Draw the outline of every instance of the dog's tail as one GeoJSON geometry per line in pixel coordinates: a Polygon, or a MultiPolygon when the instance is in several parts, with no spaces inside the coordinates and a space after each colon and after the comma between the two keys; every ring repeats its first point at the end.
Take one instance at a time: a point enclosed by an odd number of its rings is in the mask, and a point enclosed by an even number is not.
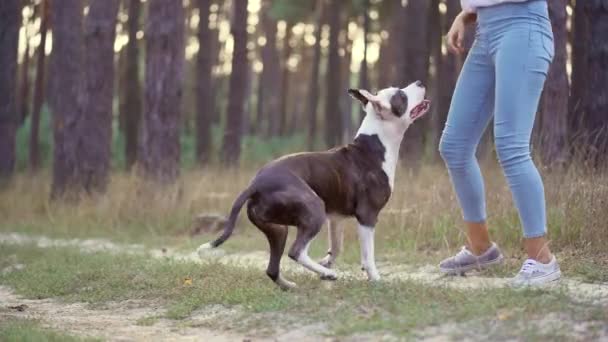
{"type": "Polygon", "coordinates": [[[215,248],[219,246],[225,242],[232,234],[234,230],[238,216],[243,206],[251,196],[256,191],[251,185],[241,193],[237,198],[234,203],[232,207],[227,221],[224,227],[224,230],[221,236],[217,238],[217,239],[202,246],[198,249],[204,249],[215,248]]]}

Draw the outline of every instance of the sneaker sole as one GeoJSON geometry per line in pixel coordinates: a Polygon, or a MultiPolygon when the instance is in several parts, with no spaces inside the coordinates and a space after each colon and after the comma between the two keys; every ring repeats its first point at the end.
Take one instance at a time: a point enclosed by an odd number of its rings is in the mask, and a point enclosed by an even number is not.
{"type": "Polygon", "coordinates": [[[561,278],[561,270],[557,270],[557,271],[551,273],[544,276],[535,278],[531,280],[524,284],[511,284],[511,286],[516,288],[520,287],[534,287],[546,285],[557,281],[561,278]]]}
{"type": "Polygon", "coordinates": [[[500,255],[499,257],[491,261],[483,263],[470,265],[457,268],[440,268],[441,272],[447,275],[460,275],[473,270],[480,271],[487,269],[498,264],[502,263],[504,259],[503,255],[500,255]]]}

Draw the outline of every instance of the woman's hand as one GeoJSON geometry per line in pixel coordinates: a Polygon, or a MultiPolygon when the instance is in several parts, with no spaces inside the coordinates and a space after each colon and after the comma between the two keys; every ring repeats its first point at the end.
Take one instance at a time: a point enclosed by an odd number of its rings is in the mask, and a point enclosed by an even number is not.
{"type": "Polygon", "coordinates": [[[463,43],[467,24],[476,21],[476,15],[472,13],[461,12],[455,19],[446,37],[447,41],[447,46],[449,51],[456,54],[462,54],[464,51],[464,45],[463,43]]]}

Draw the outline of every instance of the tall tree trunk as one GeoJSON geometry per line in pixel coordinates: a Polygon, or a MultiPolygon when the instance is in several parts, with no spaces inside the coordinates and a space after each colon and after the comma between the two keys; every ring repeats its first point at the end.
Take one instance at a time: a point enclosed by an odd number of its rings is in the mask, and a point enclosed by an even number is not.
{"type": "MultiPolygon", "coordinates": [[[[364,42],[363,58],[360,65],[359,78],[359,88],[369,90],[368,59],[367,61],[368,47],[368,37],[370,29],[370,15],[369,17],[370,0],[363,0],[363,24],[364,42]]],[[[366,113],[363,107],[360,110],[359,122],[357,124],[361,123],[366,114],[366,113]]]]}
{"type": "Polygon", "coordinates": [[[567,54],[566,47],[568,38],[566,9],[568,0],[553,0],[548,2],[549,14],[551,19],[555,45],[555,56],[549,70],[543,95],[539,120],[539,136],[537,140],[541,153],[542,160],[545,165],[565,162],[565,152],[567,133],[568,105],[569,88],[567,70],[566,72],[567,54]]]}
{"type": "Polygon", "coordinates": [[[439,138],[445,123],[445,114],[440,112],[439,99],[444,81],[442,78],[443,59],[442,50],[444,31],[444,20],[442,20],[442,15],[439,9],[440,0],[432,0],[429,9],[429,20],[428,22],[429,30],[428,34],[429,42],[430,57],[432,61],[432,66],[433,74],[429,73],[429,93],[427,96],[435,100],[434,105],[431,109],[430,115],[432,139],[433,153],[434,160],[440,160],[440,155],[437,147],[439,144],[439,138]]]}
{"type": "Polygon", "coordinates": [[[582,120],[584,116],[586,91],[588,88],[587,80],[588,70],[587,55],[589,40],[589,28],[587,15],[584,6],[584,0],[577,0],[574,5],[574,13],[572,19],[573,24],[572,43],[572,53],[571,96],[569,101],[568,134],[569,143],[573,147],[577,146],[581,139],[582,120]]]}
{"type": "Polygon", "coordinates": [[[230,83],[229,88],[227,121],[222,149],[222,162],[226,165],[233,166],[237,164],[239,160],[241,148],[241,142],[243,127],[243,114],[246,97],[247,81],[247,32],[246,28],[247,24],[247,10],[248,0],[234,1],[233,8],[234,12],[231,26],[231,30],[234,41],[234,46],[232,62],[232,72],[230,76],[230,83]]]}
{"type": "Polygon", "coordinates": [[[80,137],[78,162],[84,188],[88,193],[105,191],[109,176],[110,166],[113,108],[112,104],[114,92],[114,43],[116,35],[116,24],[119,5],[119,0],[90,0],[89,14],[85,20],[84,41],[85,46],[83,70],[84,82],[82,97],[82,112],[79,122],[79,139],[80,137]]]}
{"type": "Polygon", "coordinates": [[[212,79],[211,75],[212,61],[211,51],[207,47],[211,45],[212,36],[209,27],[209,19],[211,0],[199,0],[198,3],[200,18],[198,37],[200,47],[197,58],[197,104],[196,127],[196,160],[201,165],[208,163],[210,158],[212,146],[211,135],[212,115],[214,108],[214,100],[212,92],[212,79]]]}
{"type": "Polygon", "coordinates": [[[56,198],[71,195],[76,191],[80,191],[82,182],[79,176],[78,153],[80,140],[78,129],[81,112],[79,97],[82,84],[83,38],[83,2],[79,0],[64,0],[62,1],[50,1],[53,30],[52,83],[51,105],[53,114],[54,139],[53,178],[51,197],[56,198]]]}
{"type": "Polygon", "coordinates": [[[339,46],[339,34],[342,27],[340,17],[342,10],[343,0],[330,0],[328,11],[328,19],[330,28],[328,58],[328,67],[326,75],[327,92],[325,111],[325,142],[328,147],[332,147],[338,144],[341,140],[343,130],[342,115],[340,111],[340,97],[343,91],[340,86],[341,84],[339,46]]]}
{"type": "Polygon", "coordinates": [[[126,169],[130,170],[137,160],[138,135],[142,112],[142,92],[139,71],[139,43],[137,39],[137,33],[140,27],[141,4],[141,0],[128,0],[128,24],[127,22],[129,40],[126,47],[125,67],[124,76],[124,97],[121,108],[124,126],[125,146],[125,151],[126,169]]]}
{"type": "Polygon", "coordinates": [[[292,30],[293,24],[288,22],[286,26],[286,30],[283,42],[283,46],[282,50],[283,54],[282,59],[281,82],[280,109],[280,122],[279,133],[282,137],[287,134],[287,123],[289,114],[288,107],[290,92],[289,79],[290,73],[288,65],[289,58],[291,57],[292,49],[290,42],[292,35],[292,30]]]}
{"type": "Polygon", "coordinates": [[[588,160],[596,167],[605,165],[608,161],[608,92],[607,88],[608,82],[608,73],[605,69],[608,64],[608,22],[608,0],[598,0],[596,1],[585,1],[585,8],[589,21],[589,42],[587,62],[588,62],[587,90],[590,95],[586,97],[585,104],[584,123],[587,153],[588,160]]]}
{"type": "Polygon", "coordinates": [[[264,113],[267,120],[266,124],[267,130],[267,136],[275,136],[279,134],[280,118],[280,103],[278,94],[280,93],[279,84],[281,75],[279,54],[277,48],[277,22],[269,14],[270,1],[265,1],[264,6],[261,12],[261,22],[265,34],[266,42],[263,48],[262,55],[263,68],[262,77],[264,113]]]}
{"type": "Polygon", "coordinates": [[[40,4],[40,36],[41,36],[37,54],[37,67],[33,98],[32,113],[29,140],[29,166],[31,171],[37,171],[40,167],[40,153],[39,132],[40,118],[42,106],[44,99],[45,73],[45,59],[46,39],[48,27],[49,11],[47,0],[42,0],[40,4]]]}
{"type": "MultiPolygon", "coordinates": [[[[407,44],[402,44],[406,49],[406,70],[404,74],[408,82],[413,81],[420,80],[426,85],[428,80],[429,58],[430,50],[428,44],[428,16],[429,4],[427,0],[410,0],[407,5],[406,30],[406,37],[409,37],[407,44]]],[[[424,153],[425,143],[425,133],[429,124],[430,116],[425,116],[419,120],[406,131],[401,148],[401,155],[406,166],[416,169],[418,167],[424,153]]],[[[399,87],[406,87],[407,83],[401,83],[399,87]]]]}
{"type": "Polygon", "coordinates": [[[19,0],[4,0],[0,2],[0,30],[0,183],[9,179],[14,171],[16,156],[16,130],[19,119],[17,111],[16,99],[17,61],[19,30],[21,22],[21,8],[19,0]]]}
{"type": "Polygon", "coordinates": [[[180,113],[183,82],[184,54],[184,12],[181,1],[148,0],[148,21],[146,31],[146,69],[144,105],[139,143],[138,159],[145,177],[161,184],[170,184],[176,181],[179,175],[180,147],[179,135],[180,129],[180,113]]]}
{"type": "Polygon", "coordinates": [[[342,114],[342,120],[343,128],[339,144],[343,144],[351,140],[354,134],[353,129],[352,110],[353,100],[348,96],[344,96],[345,89],[351,88],[350,82],[351,80],[351,69],[353,49],[352,50],[353,42],[348,34],[349,24],[350,22],[348,16],[342,22],[343,28],[342,33],[345,38],[340,40],[343,42],[343,48],[344,54],[341,58],[341,66],[342,70],[341,81],[341,87],[339,88],[342,92],[339,97],[340,101],[340,111],[342,114]]]}
{"type": "Polygon", "coordinates": [[[308,96],[308,150],[314,150],[317,133],[317,109],[319,101],[319,86],[320,68],[322,51],[321,50],[321,43],[324,20],[324,0],[316,0],[316,18],[315,41],[312,65],[312,72],[308,96]]]}
{"type": "Polygon", "coordinates": [[[19,100],[19,107],[18,111],[19,115],[19,123],[23,124],[29,112],[30,83],[29,75],[30,61],[30,50],[29,37],[26,29],[25,40],[25,49],[22,62],[21,69],[20,89],[19,100]]]}

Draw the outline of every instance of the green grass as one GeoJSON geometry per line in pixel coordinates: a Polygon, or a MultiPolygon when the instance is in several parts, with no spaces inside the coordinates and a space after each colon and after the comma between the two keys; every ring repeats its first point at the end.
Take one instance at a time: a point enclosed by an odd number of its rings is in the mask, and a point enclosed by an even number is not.
{"type": "MultiPolygon", "coordinates": [[[[287,317],[295,318],[301,323],[323,323],[327,325],[329,335],[350,335],[359,333],[383,331],[398,335],[409,336],[414,330],[447,322],[464,322],[474,320],[494,320],[499,312],[516,312],[508,320],[521,321],[548,312],[566,313],[582,320],[586,317],[608,322],[608,313],[599,306],[576,304],[560,293],[539,291],[516,291],[509,289],[493,289],[477,291],[463,291],[440,287],[429,287],[418,283],[407,281],[372,284],[361,280],[341,280],[333,283],[321,282],[314,276],[286,274],[300,285],[297,290],[286,292],[277,289],[261,270],[230,267],[218,264],[199,265],[194,263],[152,259],[143,256],[123,255],[112,255],[101,253],[83,255],[72,249],[41,249],[29,246],[1,246],[0,260],[23,263],[26,268],[0,276],[0,283],[10,286],[19,294],[32,298],[54,297],[67,301],[87,302],[93,305],[128,299],[142,299],[160,302],[166,309],[165,318],[180,320],[209,305],[237,308],[245,313],[244,328],[261,322],[255,318],[272,315],[274,323],[265,321],[265,325],[279,324],[287,317]],[[192,279],[192,286],[184,283],[186,278],[192,279]]],[[[142,325],[152,325],[159,317],[149,317],[138,321],[142,325]]]]}
{"type": "Polygon", "coordinates": [[[98,341],[94,339],[85,339],[72,336],[45,328],[42,328],[36,321],[19,319],[10,319],[0,323],[0,341],[7,342],[68,342],[91,341],[98,341]]]}

